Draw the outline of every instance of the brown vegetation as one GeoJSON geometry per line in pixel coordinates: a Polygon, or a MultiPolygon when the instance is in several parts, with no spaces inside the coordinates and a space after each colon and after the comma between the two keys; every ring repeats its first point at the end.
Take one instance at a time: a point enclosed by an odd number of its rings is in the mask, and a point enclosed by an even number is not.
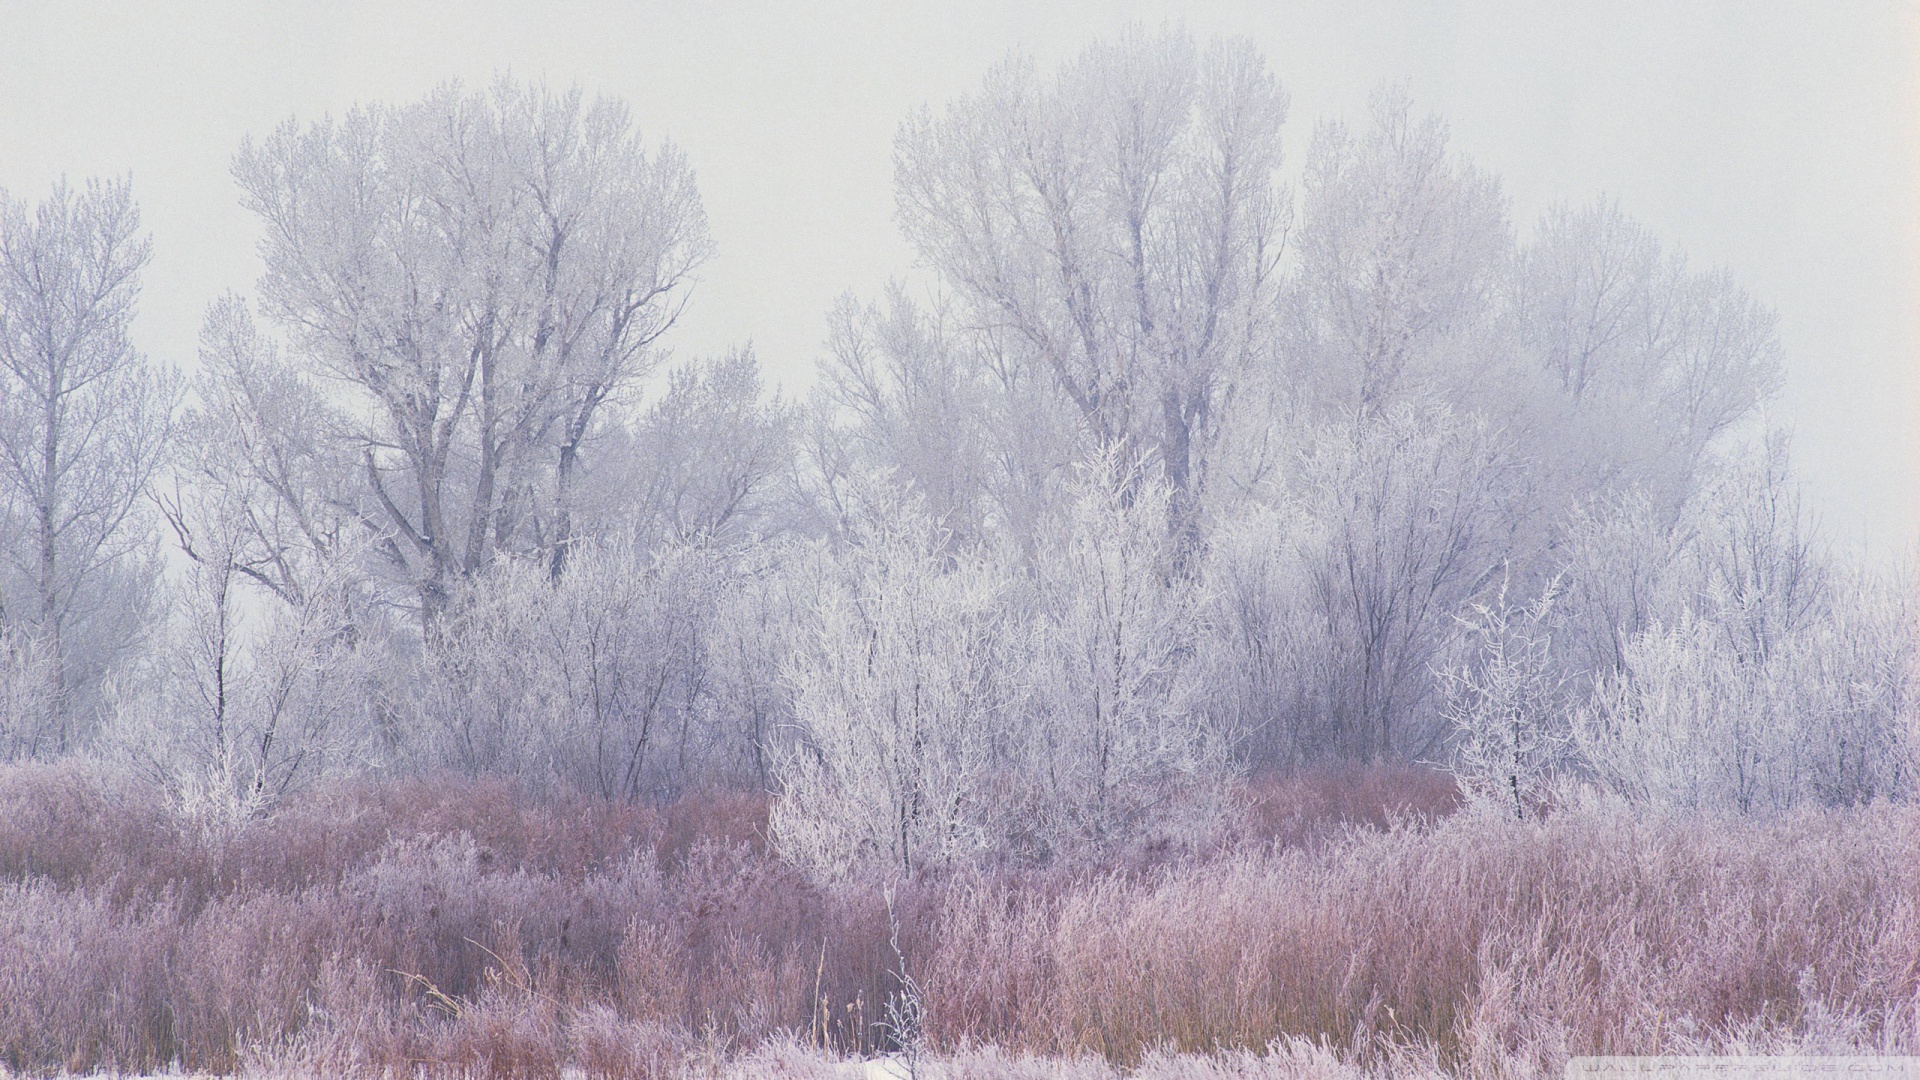
{"type": "Polygon", "coordinates": [[[889,908],[878,883],[820,889],[765,851],[765,800],[736,794],[689,796],[667,807],[582,799],[534,800],[501,783],[443,780],[328,784],[252,824],[218,827],[178,816],[144,790],[74,764],[0,770],[0,1064],[17,1071],[270,1068],[337,1075],[557,1076],[563,1064],[608,1077],[673,1074],[692,1060],[805,1074],[834,1055],[890,1050],[885,1004],[901,987],[894,937],[924,1001],[929,1047],[963,1075],[1039,1075],[1038,1055],[1092,1077],[1116,1064],[1175,1074],[1169,1052],[1209,1053],[1222,1076],[1259,1055],[1280,1073],[1441,1068],[1481,1076],[1556,1072],[1568,1055],[1782,1045],[1913,1051],[1920,1033],[1920,814],[1907,807],[1807,814],[1784,820],[1664,819],[1590,807],[1525,825],[1452,814],[1453,796],[1431,776],[1358,772],[1253,783],[1234,828],[1203,849],[1125,860],[1127,869],[1013,868],[902,883],[889,908]]]}

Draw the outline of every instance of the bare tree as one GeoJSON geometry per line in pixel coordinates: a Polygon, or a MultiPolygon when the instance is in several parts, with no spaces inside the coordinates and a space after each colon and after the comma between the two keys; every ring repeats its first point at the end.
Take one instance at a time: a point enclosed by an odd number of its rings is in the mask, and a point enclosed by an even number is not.
{"type": "Polygon", "coordinates": [[[1920,587],[1911,558],[1879,572],[1855,566],[1830,578],[1826,617],[1801,633],[1795,643],[1796,712],[1806,719],[1807,736],[1796,744],[1805,752],[1807,784],[1814,800],[1830,805],[1859,804],[1878,798],[1909,799],[1920,793],[1920,613],[1915,610],[1920,587]]]}
{"type": "Polygon", "coordinates": [[[173,405],[173,383],[147,365],[128,339],[141,270],[150,254],[127,181],[89,182],[78,192],[62,184],[34,208],[0,194],[0,524],[0,622],[36,638],[52,670],[56,721],[35,749],[59,753],[71,748],[93,685],[133,641],[156,573],[148,554],[152,535],[137,513],[143,492],[160,459],[173,405]]]}
{"type": "Polygon", "coordinates": [[[896,282],[883,302],[864,306],[845,296],[833,311],[819,397],[834,425],[825,429],[849,471],[890,472],[896,482],[911,487],[959,544],[1011,542],[1030,557],[1063,503],[1064,483],[1085,445],[1073,432],[1072,404],[1052,391],[1050,374],[1012,361],[996,349],[993,335],[964,328],[950,303],[919,304],[896,282]]]}
{"type": "Polygon", "coordinates": [[[718,600],[706,646],[710,672],[712,727],[724,733],[720,742],[738,755],[736,762],[718,762],[734,776],[749,780],[756,791],[776,792],[775,765],[795,734],[790,689],[783,677],[790,654],[809,617],[807,579],[784,564],[793,553],[789,545],[768,543],[745,555],[718,600]]]}
{"type": "Polygon", "coordinates": [[[844,423],[845,452],[855,468],[869,471],[892,470],[896,481],[911,486],[942,525],[968,541],[984,537],[990,513],[994,450],[993,401],[982,370],[939,312],[923,312],[896,283],[883,304],[861,305],[844,296],[829,316],[828,352],[823,363],[822,391],[844,423]]]}
{"type": "Polygon", "coordinates": [[[1218,41],[1201,53],[1179,33],[1096,44],[1047,80],[1028,63],[1012,59],[993,71],[981,92],[952,103],[939,118],[924,113],[902,126],[895,157],[900,221],[910,241],[965,305],[968,325],[990,333],[1006,361],[1044,371],[1053,390],[1071,401],[1087,447],[1117,444],[1154,458],[1172,489],[1177,527],[1188,532],[1223,405],[1245,370],[1265,356],[1285,205],[1274,187],[1287,99],[1249,43],[1218,41]]]}
{"type": "Polygon", "coordinates": [[[1207,611],[1201,643],[1203,670],[1211,688],[1204,705],[1238,761],[1257,767],[1295,766],[1330,752],[1317,725],[1304,721],[1319,709],[1315,691],[1326,652],[1324,631],[1308,616],[1312,604],[1302,554],[1316,549],[1321,534],[1302,506],[1267,489],[1256,499],[1246,499],[1209,534],[1204,582],[1207,611]]]}
{"type": "Polygon", "coordinates": [[[1563,629],[1559,647],[1572,674],[1598,678],[1622,670],[1628,641],[1657,624],[1669,627],[1700,617],[1719,629],[1733,653],[1748,662],[1761,663],[1821,615],[1830,571],[1817,549],[1788,468],[1786,437],[1775,431],[1757,445],[1734,449],[1732,458],[1700,478],[1701,487],[1670,515],[1661,513],[1639,488],[1575,508],[1561,547],[1561,570],[1568,586],[1556,617],[1563,629]]]}
{"type": "Polygon", "coordinates": [[[1505,437],[1478,418],[1457,416],[1442,408],[1413,409],[1402,405],[1378,417],[1358,415],[1328,430],[1302,462],[1296,496],[1315,528],[1301,535],[1301,572],[1307,585],[1307,617],[1324,630],[1325,656],[1309,673],[1312,712],[1329,727],[1316,738],[1322,752],[1374,760],[1410,759],[1433,753],[1446,728],[1431,709],[1435,668],[1455,634],[1455,618],[1487,589],[1510,556],[1526,501],[1521,464],[1505,437]]]}
{"type": "Polygon", "coordinates": [[[1415,396],[1453,398],[1450,388],[1474,383],[1488,356],[1477,340],[1490,319],[1492,295],[1511,247],[1505,200],[1497,181],[1449,151],[1447,128],[1437,118],[1417,118],[1405,93],[1389,88],[1373,96],[1371,129],[1357,139],[1343,124],[1325,124],[1317,131],[1307,161],[1297,263],[1285,297],[1281,329],[1293,367],[1315,398],[1335,409],[1374,413],[1415,396]]]}
{"type": "Polygon", "coordinates": [[[645,147],[620,103],[501,82],[490,93],[472,94],[450,85],[409,106],[358,108],[342,123],[286,124],[262,144],[245,143],[234,171],[265,228],[262,306],[290,334],[297,358],[354,390],[342,436],[363,471],[368,517],[381,523],[387,558],[404,571],[427,618],[444,607],[454,580],[480,572],[500,551],[536,554],[557,577],[576,539],[574,487],[602,407],[658,364],[656,343],[681,311],[693,272],[711,248],[691,170],[673,146],[645,147]]]}
{"type": "Polygon", "coordinates": [[[1564,526],[1558,561],[1565,586],[1554,612],[1554,648],[1562,668],[1584,682],[1616,671],[1624,665],[1626,644],[1655,620],[1671,620],[1685,604],[1671,595],[1679,586],[1674,568],[1694,542],[1691,520],[1665,521],[1643,490],[1635,489],[1622,493],[1597,496],[1576,504],[1564,526]]]}
{"type": "Polygon", "coordinates": [[[230,295],[210,307],[201,334],[200,368],[191,386],[197,401],[182,417],[172,479],[158,500],[184,552],[194,559],[193,536],[206,532],[205,509],[220,508],[232,540],[226,549],[234,570],[294,609],[306,604],[316,576],[334,573],[334,564],[359,542],[362,487],[357,460],[341,436],[347,423],[308,376],[286,361],[275,342],[256,327],[243,301],[230,295]]]}
{"type": "Polygon", "coordinates": [[[1663,515],[1672,515],[1701,481],[1710,445],[1779,389],[1781,352],[1773,314],[1740,291],[1725,273],[1698,273],[1611,202],[1602,200],[1581,208],[1555,208],[1543,218],[1532,241],[1519,251],[1509,289],[1520,349],[1554,381],[1569,406],[1559,417],[1554,442],[1575,478],[1576,495],[1640,488],[1663,515]]]}
{"type": "Polygon", "coordinates": [[[307,568],[300,591],[283,602],[259,604],[260,578],[243,570],[251,534],[250,508],[226,491],[212,489],[171,504],[168,511],[189,564],[170,593],[173,620],[159,656],[163,670],[158,692],[119,702],[112,740],[140,773],[161,785],[184,809],[218,820],[239,821],[266,811],[291,792],[334,771],[365,765],[374,747],[370,687],[350,620],[355,586],[351,551],[307,568]]]}
{"type": "Polygon", "coordinates": [[[596,462],[581,471],[582,517],[608,536],[630,526],[647,542],[736,546],[756,539],[779,527],[774,519],[779,479],[789,463],[795,423],[794,411],[777,396],[768,400],[753,351],[741,348],[715,360],[674,369],[658,399],[640,416],[607,438],[596,462]]]}

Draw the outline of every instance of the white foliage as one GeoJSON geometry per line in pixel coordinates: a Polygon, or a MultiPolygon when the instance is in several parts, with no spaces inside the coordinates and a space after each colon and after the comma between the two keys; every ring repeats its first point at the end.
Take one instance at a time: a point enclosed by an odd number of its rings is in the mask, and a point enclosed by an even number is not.
{"type": "Polygon", "coordinates": [[[1655,619],[1672,620],[1686,608],[1685,584],[1676,570],[1693,540],[1690,522],[1663,524],[1649,496],[1637,490],[1576,505],[1564,529],[1560,567],[1563,589],[1555,610],[1555,649],[1563,669],[1587,683],[1624,666],[1626,645],[1655,619]]]}
{"type": "Polygon", "coordinates": [[[1508,606],[1505,587],[1489,603],[1475,603],[1466,622],[1468,662],[1442,673],[1445,712],[1454,729],[1453,773],[1471,805],[1525,819],[1549,792],[1568,742],[1564,680],[1552,663],[1546,625],[1556,597],[1556,583],[1533,602],[1517,609],[1508,606]]]}
{"type": "Polygon", "coordinates": [[[377,757],[372,692],[376,686],[350,613],[356,563],[351,550],[335,561],[314,566],[297,604],[266,601],[236,567],[238,529],[214,519],[187,547],[194,560],[174,594],[173,622],[156,671],[144,686],[135,682],[116,709],[110,745],[140,773],[159,784],[182,808],[209,820],[239,821],[264,811],[288,794],[327,775],[364,767],[377,757]]]}
{"type": "Polygon", "coordinates": [[[0,623],[0,761],[36,756],[52,743],[57,731],[59,696],[54,666],[48,649],[33,634],[0,623]]]}
{"type": "Polygon", "coordinates": [[[777,765],[781,794],[772,811],[773,840],[785,855],[818,876],[834,878],[862,866],[905,875],[976,855],[989,847],[998,807],[992,788],[997,747],[1005,740],[1016,688],[1007,684],[1024,646],[1004,610],[1005,572],[986,558],[947,549],[935,525],[913,499],[880,483],[856,495],[848,535],[835,549],[822,549],[802,570],[814,617],[797,635],[785,669],[792,688],[797,740],[782,750],[777,765]]]}
{"type": "Polygon", "coordinates": [[[128,338],[141,274],[150,252],[127,181],[90,181],[78,192],[61,183],[36,206],[0,194],[0,625],[30,635],[49,666],[57,698],[50,720],[30,748],[39,754],[80,750],[97,710],[99,689],[117,663],[128,660],[138,646],[159,572],[142,495],[163,453],[175,394],[173,379],[149,365],[128,338]]]}
{"type": "Polygon", "coordinates": [[[158,494],[160,505],[178,539],[189,541],[209,505],[229,506],[233,568],[292,607],[302,604],[315,576],[351,547],[366,565],[355,574],[364,593],[380,580],[362,531],[356,527],[361,462],[355,450],[332,439],[344,420],[319,389],[318,380],[289,362],[273,340],[258,329],[245,302],[230,295],[210,305],[201,330],[198,372],[192,384],[196,401],[179,422],[170,486],[158,494]]]}
{"type": "Polygon", "coordinates": [[[1790,778],[1774,775],[1777,769],[1790,766],[1790,718],[1772,708],[1773,680],[1745,671],[1726,645],[1718,627],[1693,618],[1674,627],[1655,625],[1628,643],[1623,671],[1601,683],[1575,731],[1584,761],[1607,787],[1640,804],[1676,808],[1755,809],[1790,792],[1790,778]]]}
{"type": "Polygon", "coordinates": [[[1640,803],[1660,806],[1775,811],[1801,803],[1853,804],[1879,797],[1910,797],[1914,788],[1916,699],[1915,634],[1909,583],[1896,580],[1854,583],[1820,618],[1805,623],[1763,657],[1744,655],[1724,624],[1691,615],[1672,627],[1657,624],[1630,640],[1623,669],[1602,681],[1575,728],[1581,755],[1602,784],[1640,803]]]}
{"type": "Polygon", "coordinates": [[[1912,798],[1920,788],[1920,608],[1915,605],[1920,588],[1911,563],[1877,574],[1856,569],[1834,581],[1824,617],[1796,635],[1791,654],[1793,681],[1788,707],[1800,718],[1804,737],[1793,746],[1804,759],[1803,782],[1811,799],[1828,804],[1860,803],[1877,797],[1912,798]]]}
{"type": "Polygon", "coordinates": [[[806,415],[766,395],[748,349],[647,382],[711,244],[690,166],[670,144],[647,145],[620,104],[501,82],[279,131],[242,147],[233,170],[264,229],[260,307],[284,349],[231,297],[207,312],[194,408],[175,426],[171,381],[146,369],[127,334],[147,247],[125,182],[58,189],[36,208],[0,196],[0,758],[75,751],[89,715],[112,715],[113,746],[198,813],[243,819],[321,775],[376,763],[514,776],[539,789],[661,799],[707,783],[773,791],[773,842],[817,878],[917,872],[984,858],[1109,849],[1229,790],[1232,769],[1451,756],[1473,803],[1524,818],[1570,773],[1643,805],[1752,811],[1914,796],[1920,757],[1920,641],[1912,580],[1842,570],[1817,547],[1788,475],[1785,438],[1729,446],[1780,382],[1774,317],[1719,273],[1697,273],[1609,202],[1552,211],[1517,245],[1498,182],[1449,149],[1446,127],[1385,90],[1365,131],[1321,127],[1306,161],[1302,223],[1281,275],[1293,199],[1278,183],[1287,97],[1251,45],[1165,32],[1096,43],[1053,73],[1010,59],[971,94],[904,123],[894,148],[898,218],[939,291],[834,310],[823,379],[806,415]],[[159,578],[142,493],[154,496],[189,562],[144,668],[139,651],[159,578]],[[152,484],[170,430],[181,434],[167,491],[152,484]]]}
{"type": "Polygon", "coordinates": [[[780,397],[767,398],[752,349],[736,349],[719,358],[681,365],[669,372],[656,400],[630,423],[609,423],[593,453],[584,459],[576,493],[575,527],[585,535],[615,536],[629,525],[644,546],[667,544],[737,545],[771,531],[778,477],[787,466],[794,417],[780,397]]]}
{"type": "Polygon", "coordinates": [[[1677,522],[1664,528],[1646,499],[1630,498],[1578,520],[1569,547],[1573,598],[1563,627],[1576,644],[1567,654],[1588,664],[1594,695],[1579,724],[1581,759],[1602,783],[1634,799],[1655,804],[1771,810],[1809,801],[1840,805],[1911,792],[1914,647],[1909,582],[1857,574],[1837,576],[1814,545],[1785,466],[1785,441],[1775,435],[1737,457],[1680,510],[1677,522]]]}
{"type": "Polygon", "coordinates": [[[543,786],[570,786],[611,798],[665,793],[687,782],[708,757],[702,703],[706,678],[704,640],[722,567],[711,549],[675,545],[650,554],[629,544],[611,543],[581,549],[557,583],[543,566],[518,561],[502,565],[475,583],[424,645],[419,683],[397,690],[411,701],[414,752],[426,763],[474,773],[507,773],[543,786]]]}
{"type": "Polygon", "coordinates": [[[1200,588],[1180,572],[1166,487],[1110,451],[1082,472],[1060,533],[1043,546],[1039,561],[1039,630],[1033,668],[1033,697],[1020,761],[1027,777],[1039,790],[1039,806],[1057,842],[1114,840],[1136,832],[1191,785],[1218,783],[1224,768],[1224,748],[1207,721],[1197,658],[1203,609],[1200,588]]]}

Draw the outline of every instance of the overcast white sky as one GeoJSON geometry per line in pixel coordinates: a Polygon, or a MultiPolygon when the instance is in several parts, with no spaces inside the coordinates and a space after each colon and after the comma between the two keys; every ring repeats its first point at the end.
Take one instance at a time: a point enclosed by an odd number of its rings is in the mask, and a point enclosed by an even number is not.
{"type": "Polygon", "coordinates": [[[1286,145],[1296,167],[1318,119],[1363,119],[1366,94],[1384,80],[1405,80],[1417,105],[1450,121],[1456,147],[1502,177],[1522,228],[1549,204],[1607,193],[1702,265],[1724,266],[1779,311],[1790,371],[1775,417],[1797,429],[1796,455],[1830,540],[1890,554],[1920,533],[1920,172],[1920,2],[1579,2],[957,3],[601,3],[209,2],[144,4],[0,0],[0,188],[37,200],[56,178],[130,172],[155,244],[135,340],[157,360],[190,365],[203,307],[226,289],[251,291],[255,233],[227,171],[241,137],[375,100],[411,100],[449,77],[484,83],[499,70],[626,98],[644,128],[679,142],[695,167],[718,245],[677,338],[682,355],[752,340],[768,372],[791,387],[807,384],[833,298],[846,289],[869,294],[912,262],[892,223],[890,143],[907,111],[972,89],[990,65],[1017,47],[1048,65],[1133,22],[1182,21],[1197,37],[1241,33],[1258,43],[1294,98],[1286,145]]]}

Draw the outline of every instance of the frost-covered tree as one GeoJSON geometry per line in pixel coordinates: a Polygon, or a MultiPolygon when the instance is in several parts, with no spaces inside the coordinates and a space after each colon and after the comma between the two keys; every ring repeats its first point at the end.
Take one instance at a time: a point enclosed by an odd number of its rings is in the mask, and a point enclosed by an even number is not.
{"type": "Polygon", "coordinates": [[[795,554],[787,544],[768,544],[743,556],[717,600],[706,642],[710,687],[709,706],[717,734],[734,755],[721,766],[729,774],[751,783],[754,791],[777,791],[775,769],[779,756],[795,733],[790,689],[782,674],[808,613],[805,575],[793,573],[786,563],[795,554]]]}
{"type": "Polygon", "coordinates": [[[1656,622],[1670,627],[1696,615],[1717,625],[1736,654],[1759,663],[1815,616],[1822,604],[1827,567],[1815,544],[1788,470],[1786,438],[1775,432],[1758,445],[1733,449],[1732,458],[1701,478],[1699,491],[1671,514],[1663,514],[1641,488],[1603,497],[1575,509],[1563,533],[1561,567],[1567,588],[1556,612],[1563,663],[1572,671],[1598,677],[1621,669],[1627,641],[1656,622]]]}
{"type": "Polygon", "coordinates": [[[1576,504],[1563,527],[1559,560],[1562,588],[1554,613],[1554,649],[1562,669],[1583,682],[1621,669],[1627,643],[1655,619],[1673,619],[1685,604],[1674,595],[1681,587],[1674,569],[1691,543],[1691,519],[1673,523],[1658,512],[1643,490],[1597,496],[1576,504]]]}
{"type": "Polygon", "coordinates": [[[881,304],[861,305],[846,296],[833,310],[819,396],[833,424],[825,430],[849,472],[891,472],[897,482],[911,487],[959,543],[1008,541],[1029,554],[1064,502],[1063,481],[1083,446],[1072,434],[1071,406],[1050,390],[1049,377],[996,353],[991,336],[966,329],[949,305],[922,307],[896,282],[881,304]]]}
{"type": "Polygon", "coordinates": [[[1449,150],[1447,130],[1438,119],[1415,117],[1410,101],[1398,90],[1382,90],[1371,100],[1372,126],[1359,137],[1337,122],[1321,125],[1308,152],[1296,263],[1285,297],[1281,327],[1292,367],[1314,398],[1335,409],[1372,413],[1420,395],[1430,396],[1475,380],[1488,366],[1482,339],[1491,318],[1491,299],[1511,247],[1504,196],[1495,180],[1449,150]]]}
{"type": "Polygon", "coordinates": [[[513,774],[543,788],[584,790],[608,799],[671,794],[711,774],[710,763],[721,755],[708,725],[706,636],[724,566],[710,549],[675,544],[655,551],[616,541],[581,548],[575,565],[555,583],[542,566],[522,559],[501,564],[473,583],[398,692],[409,732],[407,749],[422,765],[478,774],[513,774]]]}
{"type": "Polygon", "coordinates": [[[1765,660],[1741,657],[1723,625],[1689,612],[1677,626],[1655,624],[1628,641],[1623,669],[1603,679],[1575,727],[1582,762],[1602,785],[1639,803],[1676,808],[1712,808],[1752,812],[1779,811],[1798,804],[1851,805],[1881,797],[1906,798],[1913,796],[1915,757],[1914,639],[1907,583],[1852,589],[1840,599],[1849,603],[1802,627],[1765,660]]]}
{"type": "Polygon", "coordinates": [[[847,497],[854,510],[847,534],[800,570],[813,616],[797,635],[786,665],[797,732],[778,757],[775,773],[780,792],[772,811],[772,837],[782,853],[817,876],[832,878],[862,867],[903,876],[990,852],[1003,807],[994,787],[1019,689],[1009,683],[1023,649],[1016,622],[1006,617],[1007,572],[988,558],[952,549],[915,499],[880,481],[847,497]]]}
{"type": "Polygon", "coordinates": [[[1564,752],[1570,740],[1565,679],[1552,664],[1549,616],[1556,598],[1556,582],[1534,601],[1523,605],[1510,604],[1505,587],[1487,603],[1475,603],[1465,622],[1468,655],[1463,663],[1441,674],[1446,716],[1453,726],[1452,770],[1470,804],[1522,820],[1537,812],[1563,765],[1564,752]]]}
{"type": "Polygon", "coordinates": [[[1287,99],[1256,50],[1243,41],[1218,41],[1201,50],[1179,33],[1097,43],[1049,78],[1017,58],[994,69],[979,92],[908,120],[896,141],[895,178],[900,220],[907,237],[963,306],[965,323],[989,333],[999,360],[1046,375],[1045,385],[1071,403],[1082,445],[1090,451],[1118,444],[1132,454],[1153,454],[1172,492],[1176,520],[1185,523],[1200,490],[1225,401],[1248,369],[1266,355],[1285,205],[1275,186],[1287,99]]]}
{"type": "Polygon", "coordinates": [[[1773,314],[1746,295],[1724,274],[1692,271],[1681,253],[1666,251],[1645,227],[1625,216],[1616,204],[1602,199],[1585,207],[1558,207],[1547,214],[1515,260],[1508,300],[1522,352],[1550,376],[1568,407],[1554,415],[1561,466],[1577,477],[1578,494],[1639,488],[1667,515],[1691,494],[1700,477],[1710,446],[1779,388],[1781,352],[1773,314]]]}
{"type": "Polygon", "coordinates": [[[1329,753],[1321,726],[1307,720],[1315,714],[1310,689],[1318,685],[1326,653],[1324,632],[1309,616],[1310,600],[1302,556],[1314,548],[1318,534],[1302,510],[1265,490],[1216,526],[1210,535],[1204,576],[1208,611],[1201,643],[1209,690],[1204,705],[1238,761],[1256,767],[1294,767],[1329,753]]]}
{"type": "Polygon", "coordinates": [[[1715,626],[1691,616],[1675,626],[1654,625],[1627,643],[1623,670],[1601,683],[1576,729],[1582,758],[1606,786],[1638,803],[1675,808],[1757,809],[1760,799],[1776,790],[1766,772],[1785,757],[1781,739],[1789,734],[1770,708],[1769,681],[1743,670],[1715,626]]]}
{"type": "Polygon", "coordinates": [[[1055,845],[1120,840],[1160,817],[1194,787],[1216,787],[1225,768],[1224,746],[1211,730],[1197,660],[1203,604],[1199,593],[1180,572],[1168,522],[1170,493],[1163,483],[1127,475],[1141,467],[1110,451],[1082,470],[1062,525],[1044,544],[1038,562],[1038,630],[1031,672],[1032,698],[1020,763],[1025,779],[1037,788],[1039,812],[1055,845]]]}
{"type": "Polygon", "coordinates": [[[747,543],[779,530],[780,484],[790,465],[795,414],[779,397],[767,398],[754,354],[744,348],[710,361],[682,366],[670,372],[663,393],[641,414],[606,433],[595,459],[586,463],[576,490],[581,500],[575,518],[584,533],[611,536],[632,529],[646,543],[732,546],[747,543]]]}
{"type": "Polygon", "coordinates": [[[1369,760],[1404,760],[1432,754],[1446,729],[1433,710],[1434,670],[1454,636],[1456,615],[1464,614],[1511,558],[1525,507],[1522,464],[1508,439],[1480,418],[1458,416],[1444,408],[1397,407],[1380,416],[1358,414],[1326,431],[1300,463],[1295,498],[1313,528],[1302,535],[1299,570],[1306,584],[1306,616],[1323,636],[1324,652],[1308,672],[1305,723],[1316,726],[1320,752],[1369,760]]]}
{"type": "Polygon", "coordinates": [[[1817,617],[1824,599],[1826,569],[1790,473],[1785,435],[1774,431],[1731,463],[1690,507],[1697,539],[1687,571],[1698,603],[1726,635],[1729,648],[1745,662],[1761,664],[1817,617]]]}
{"type": "Polygon", "coordinates": [[[290,600],[265,602],[259,578],[242,570],[252,535],[246,506],[226,492],[210,489],[171,504],[169,515],[188,566],[169,590],[172,620],[159,656],[158,680],[118,703],[111,736],[117,751],[186,810],[233,822],[264,812],[291,792],[327,775],[366,766],[378,752],[372,675],[353,616],[357,591],[352,550],[337,551],[332,560],[307,566],[299,593],[290,600]]]}
{"type": "Polygon", "coordinates": [[[174,402],[173,384],[134,349],[127,335],[150,245],[139,233],[139,216],[126,181],[90,181],[78,192],[62,183],[36,206],[0,194],[0,622],[18,642],[30,636],[50,673],[55,698],[48,723],[38,726],[28,752],[56,753],[75,748],[97,703],[95,690],[108,669],[128,652],[140,634],[158,572],[151,557],[152,531],[140,512],[147,483],[160,461],[174,402]]]}
{"type": "Polygon", "coordinates": [[[1205,568],[1207,619],[1203,648],[1213,690],[1207,703],[1244,762],[1255,767],[1295,767],[1334,758],[1405,761],[1438,755],[1450,728],[1439,706],[1437,672],[1454,666],[1461,619],[1486,600],[1517,552],[1525,555],[1530,494],[1512,440],[1484,419],[1432,405],[1418,408],[1402,404],[1372,415],[1356,411],[1341,420],[1320,424],[1212,535],[1205,568]]]}
{"type": "Polygon", "coordinates": [[[199,369],[191,385],[194,401],[180,421],[170,480],[162,485],[159,502],[178,540],[186,545],[207,523],[191,520],[199,510],[219,507],[233,571],[292,608],[304,606],[317,578],[342,573],[340,562],[366,534],[360,525],[362,480],[355,456],[340,437],[346,422],[312,378],[289,363],[274,341],[257,327],[243,301],[230,295],[209,307],[200,338],[199,369]]]}
{"type": "Polygon", "coordinates": [[[483,94],[450,85],[409,106],[356,108],[342,121],[284,125],[266,141],[243,143],[233,169],[264,229],[261,307],[290,338],[295,362],[352,392],[332,437],[352,452],[364,484],[362,515],[380,526],[383,551],[429,617],[443,609],[457,582],[483,570],[502,552],[538,556],[558,575],[577,536],[575,487],[604,406],[656,367],[658,338],[673,324],[710,242],[691,170],[672,145],[646,146],[620,103],[502,82],[483,94]]]}
{"type": "MultiPolygon", "coordinates": [[[[993,467],[996,401],[983,371],[941,313],[921,311],[898,283],[889,290],[885,305],[860,305],[850,296],[842,298],[830,315],[828,351],[823,364],[823,394],[840,418],[851,469],[891,470],[897,481],[910,485],[944,526],[971,541],[983,538],[990,513],[990,472],[993,467]]],[[[1014,464],[1032,464],[1044,469],[1055,462],[1019,461],[1014,464]]]]}

